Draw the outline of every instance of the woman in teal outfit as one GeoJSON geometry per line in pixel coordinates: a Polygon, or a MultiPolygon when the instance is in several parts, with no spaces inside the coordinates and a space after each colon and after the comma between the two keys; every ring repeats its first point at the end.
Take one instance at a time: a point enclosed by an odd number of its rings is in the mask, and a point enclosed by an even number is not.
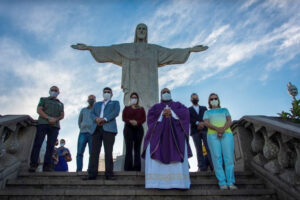
{"type": "Polygon", "coordinates": [[[206,111],[203,118],[205,123],[208,128],[207,137],[208,146],[209,146],[216,176],[219,182],[219,186],[221,190],[232,189],[238,189],[234,184],[235,183],[234,170],[234,141],[232,132],[230,128],[231,122],[231,117],[228,110],[225,108],[221,108],[219,98],[217,94],[211,93],[208,99],[208,103],[210,110],[206,111]],[[223,167],[223,161],[225,165],[225,170],[223,167]]]}

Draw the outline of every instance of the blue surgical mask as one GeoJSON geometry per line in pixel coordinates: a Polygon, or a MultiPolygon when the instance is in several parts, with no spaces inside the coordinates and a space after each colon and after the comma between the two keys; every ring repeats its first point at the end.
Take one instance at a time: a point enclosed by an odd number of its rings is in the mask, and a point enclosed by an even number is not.
{"type": "Polygon", "coordinates": [[[166,92],[167,93],[163,93],[162,96],[162,100],[165,101],[170,101],[172,99],[171,94],[166,92]]]}
{"type": "Polygon", "coordinates": [[[219,101],[217,100],[212,100],[210,101],[211,105],[215,107],[219,105],[219,101]]]}
{"type": "Polygon", "coordinates": [[[131,100],[130,101],[132,105],[138,104],[137,103],[137,99],[135,98],[131,98],[131,100]]]}
{"type": "Polygon", "coordinates": [[[58,95],[58,92],[54,91],[50,91],[49,93],[51,97],[55,97],[55,99],[58,95]]]}
{"type": "Polygon", "coordinates": [[[105,101],[109,101],[111,97],[111,94],[109,93],[105,93],[104,92],[103,97],[105,101]]]}

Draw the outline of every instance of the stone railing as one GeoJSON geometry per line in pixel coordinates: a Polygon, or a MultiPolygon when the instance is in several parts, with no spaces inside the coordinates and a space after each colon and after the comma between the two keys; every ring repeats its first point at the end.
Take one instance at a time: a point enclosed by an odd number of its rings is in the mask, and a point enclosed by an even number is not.
{"type": "Polygon", "coordinates": [[[28,170],[29,159],[35,135],[36,131],[36,122],[30,116],[26,115],[6,115],[4,116],[0,116],[0,189],[4,187],[7,179],[12,179],[17,177],[19,170],[28,170]]]}
{"type": "Polygon", "coordinates": [[[244,116],[239,120],[233,122],[232,126],[235,142],[235,158],[236,168],[239,170],[250,170],[265,180],[266,184],[276,190],[281,200],[300,199],[300,124],[297,124],[274,117],[258,116],[244,116]]]}

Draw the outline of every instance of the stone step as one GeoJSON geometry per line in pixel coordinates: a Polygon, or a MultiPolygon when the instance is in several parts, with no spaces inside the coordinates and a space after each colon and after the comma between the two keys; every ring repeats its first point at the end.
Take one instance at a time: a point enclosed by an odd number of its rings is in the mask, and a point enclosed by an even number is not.
{"type": "MultiPolygon", "coordinates": [[[[39,172],[31,173],[27,172],[23,172],[19,174],[18,179],[31,178],[35,178],[39,179],[44,178],[50,179],[55,178],[69,178],[67,179],[77,178],[81,179],[82,177],[87,176],[87,172],[39,172]]],[[[144,179],[145,174],[142,172],[114,172],[114,175],[119,179],[140,179],[138,178],[144,179]]],[[[215,175],[214,173],[209,171],[210,172],[191,172],[190,175],[191,179],[196,179],[200,178],[202,179],[203,177],[215,179],[215,175]]],[[[234,173],[236,177],[247,178],[253,177],[255,175],[251,172],[247,172],[238,171],[234,173]]],[[[105,176],[104,172],[98,172],[98,178],[100,179],[105,178],[105,176]]]]}
{"type": "MultiPolygon", "coordinates": [[[[132,188],[136,187],[143,188],[145,185],[145,180],[123,180],[125,179],[107,180],[101,179],[85,181],[79,179],[77,180],[63,178],[65,179],[56,178],[58,179],[45,179],[47,178],[39,179],[34,179],[28,178],[26,179],[8,180],[6,186],[8,188],[41,188],[39,189],[46,188],[100,188],[132,188]]],[[[262,180],[254,178],[236,178],[236,185],[241,189],[248,188],[260,188],[260,189],[264,188],[264,184],[262,180]]],[[[216,179],[209,179],[205,178],[193,180],[192,179],[191,184],[191,188],[204,189],[218,189],[218,183],[216,179]]]]}
{"type": "Polygon", "coordinates": [[[13,199],[15,200],[19,199],[25,200],[29,199],[33,200],[38,199],[48,200],[59,199],[69,200],[94,199],[124,199],[128,200],[133,199],[191,199],[212,200],[230,200],[228,199],[259,200],[276,199],[274,190],[268,189],[249,189],[227,190],[212,189],[200,190],[195,189],[185,190],[170,190],[148,189],[100,189],[63,189],[59,188],[53,189],[10,189],[0,190],[0,199],[7,200],[13,199]]]}

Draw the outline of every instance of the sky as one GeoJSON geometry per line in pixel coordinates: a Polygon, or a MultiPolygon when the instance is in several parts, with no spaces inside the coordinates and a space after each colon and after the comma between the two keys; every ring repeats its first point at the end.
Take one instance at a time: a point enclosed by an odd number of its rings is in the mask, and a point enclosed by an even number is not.
{"type": "MultiPolygon", "coordinates": [[[[78,0],[66,1],[30,1],[0,0],[0,114],[27,114],[37,120],[36,108],[40,97],[47,97],[50,86],[57,85],[61,92],[58,98],[65,104],[65,117],[61,122],[60,138],[66,138],[66,145],[70,150],[74,160],[68,164],[71,172],[76,170],[77,141],[79,130],[77,123],[80,110],[87,105],[87,95],[95,94],[98,101],[102,100],[102,90],[106,85],[113,89],[113,99],[120,101],[123,109],[123,94],[121,88],[121,67],[108,63],[97,63],[88,51],[78,51],[70,48],[70,44],[83,43],[94,46],[108,46],[114,44],[133,42],[136,24],[145,23],[148,27],[148,42],[170,48],[188,48],[199,44],[209,46],[209,50],[198,53],[192,53],[185,64],[165,66],[159,69],[159,89],[166,87],[171,88],[173,100],[181,102],[187,106],[191,106],[190,95],[194,92],[198,93],[201,105],[207,106],[208,95],[212,92],[219,94],[222,107],[228,108],[234,121],[246,115],[258,115],[275,116],[283,110],[288,111],[292,100],[287,91],[287,83],[291,82],[300,88],[300,1],[288,0],[230,0],[222,1],[189,0],[141,1],[137,0],[83,1],[78,0]]],[[[122,155],[123,145],[123,123],[119,115],[117,119],[118,133],[114,147],[114,155],[122,155]]],[[[192,142],[194,156],[190,159],[191,171],[197,170],[195,149],[192,142]]],[[[87,167],[88,152],[86,148],[84,159],[84,171],[87,167]]]]}

